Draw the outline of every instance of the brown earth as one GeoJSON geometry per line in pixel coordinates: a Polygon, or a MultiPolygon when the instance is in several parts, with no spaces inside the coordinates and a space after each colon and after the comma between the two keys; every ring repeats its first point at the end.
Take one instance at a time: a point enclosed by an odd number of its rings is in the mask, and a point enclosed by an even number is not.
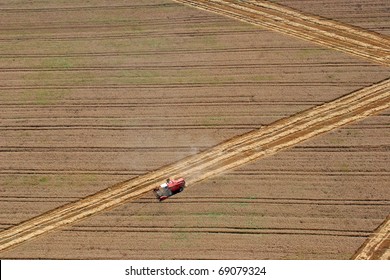
{"type": "MultiPolygon", "coordinates": [[[[1,200],[1,225],[5,228],[118,182],[150,171],[216,144],[226,139],[372,84],[388,77],[388,69],[304,42],[218,16],[204,13],[166,1],[137,1],[137,7],[97,8],[60,8],[55,6],[38,10],[2,10],[1,81],[1,200]],[[167,109],[174,107],[175,114],[166,114],[167,109]],[[31,27],[26,35],[21,34],[27,25],[31,27]],[[24,16],[14,21],[15,14],[24,16]]],[[[369,234],[389,212],[388,171],[388,112],[309,142],[318,146],[296,148],[230,173],[191,187],[182,195],[160,205],[150,196],[56,233],[38,239],[2,254],[2,258],[219,258],[286,258],[349,258],[369,234]],[[366,189],[367,178],[372,186],[369,193],[366,189]],[[166,224],[165,234],[156,229],[166,224]]],[[[69,2],[69,7],[80,4],[69,2]]]]}

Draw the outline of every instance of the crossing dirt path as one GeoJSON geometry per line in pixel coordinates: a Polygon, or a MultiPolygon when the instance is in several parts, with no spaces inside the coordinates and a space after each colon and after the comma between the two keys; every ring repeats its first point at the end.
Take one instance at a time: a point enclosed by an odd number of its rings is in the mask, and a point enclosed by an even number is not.
{"type": "Polygon", "coordinates": [[[268,28],[274,30],[316,43],[320,44],[368,59],[386,65],[390,65],[390,40],[388,36],[369,31],[356,27],[304,13],[272,2],[260,0],[243,1],[231,0],[214,0],[210,1],[200,0],[175,0],[175,1],[208,11],[213,12],[238,19],[242,21],[268,28]]]}
{"type": "Polygon", "coordinates": [[[119,184],[73,203],[68,204],[27,221],[0,232],[0,251],[9,248],[61,226],[69,224],[104,210],[134,199],[150,191],[169,174],[175,177],[185,177],[189,186],[195,183],[228,170],[262,157],[267,156],[317,135],[376,113],[390,107],[390,78],[379,83],[357,91],[348,95],[289,117],[278,121],[268,126],[231,139],[208,150],[136,178],[119,184]]]}

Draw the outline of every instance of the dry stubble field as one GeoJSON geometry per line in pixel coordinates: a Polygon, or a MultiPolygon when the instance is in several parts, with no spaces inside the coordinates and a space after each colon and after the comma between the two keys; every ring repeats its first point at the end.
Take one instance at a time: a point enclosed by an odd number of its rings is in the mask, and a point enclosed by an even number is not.
{"type": "Polygon", "coordinates": [[[382,34],[390,35],[390,25],[389,16],[390,2],[383,0],[374,0],[370,1],[366,0],[355,0],[351,1],[335,0],[322,0],[318,1],[306,0],[270,0],[270,2],[274,2],[280,4],[305,12],[321,16],[322,17],[329,18],[356,26],[382,34]]]}
{"type": "MultiPolygon", "coordinates": [[[[388,78],[388,68],[326,48],[220,16],[200,11],[169,1],[145,1],[119,2],[91,1],[87,4],[68,1],[31,4],[15,1],[0,6],[0,107],[0,156],[0,227],[4,229],[68,202],[73,201],[118,182],[139,175],[203,150],[222,141],[388,78]]],[[[387,184],[389,180],[389,110],[379,115],[313,139],[291,149],[225,174],[188,187],[184,193],[164,203],[157,203],[152,194],[74,225],[38,238],[1,254],[1,258],[169,258],[221,258],[348,259],[389,213],[390,193],[387,184]]],[[[353,18],[352,24],[362,26],[386,11],[386,1],[376,1],[375,10],[366,9],[364,18],[353,18]]],[[[371,24],[374,31],[386,33],[389,23],[383,16],[378,24],[371,24]]]]}

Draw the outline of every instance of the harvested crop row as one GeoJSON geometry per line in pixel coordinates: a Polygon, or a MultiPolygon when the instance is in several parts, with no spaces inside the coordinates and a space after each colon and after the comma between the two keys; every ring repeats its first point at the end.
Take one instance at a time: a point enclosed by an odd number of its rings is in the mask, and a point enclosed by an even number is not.
{"type": "Polygon", "coordinates": [[[390,258],[390,214],[385,220],[369,237],[366,241],[353,256],[352,259],[361,260],[370,260],[368,259],[376,260],[378,259],[389,260],[390,258]]]}
{"type": "Polygon", "coordinates": [[[368,59],[386,65],[390,65],[390,41],[388,36],[369,31],[345,24],[311,15],[300,12],[287,7],[266,1],[261,0],[253,1],[221,0],[206,1],[202,0],[175,0],[175,1],[208,11],[214,12],[267,28],[275,30],[323,45],[368,59]]]}
{"type": "Polygon", "coordinates": [[[296,0],[269,0],[276,3],[287,6],[297,10],[321,16],[321,17],[328,18],[356,26],[383,34],[389,35],[390,27],[390,20],[388,12],[390,6],[390,2],[386,0],[355,0],[347,2],[343,0],[322,0],[318,1],[304,0],[294,1],[296,0]]]}
{"type": "Polygon", "coordinates": [[[203,152],[136,178],[119,184],[73,203],[68,204],[3,231],[0,234],[0,250],[4,250],[61,226],[65,225],[139,197],[152,189],[168,175],[175,177],[185,176],[189,185],[200,181],[264,156],[269,155],[319,134],[339,127],[350,122],[358,120],[390,107],[390,80],[388,79],[382,82],[360,90],[340,98],[276,122],[266,127],[234,138],[203,152]]]}

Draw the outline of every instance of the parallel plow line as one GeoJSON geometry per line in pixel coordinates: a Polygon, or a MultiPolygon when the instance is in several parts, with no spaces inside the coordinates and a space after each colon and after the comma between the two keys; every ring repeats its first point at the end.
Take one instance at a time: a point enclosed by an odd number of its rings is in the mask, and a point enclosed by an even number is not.
{"type": "Polygon", "coordinates": [[[214,48],[190,49],[176,49],[176,47],[174,51],[155,49],[157,50],[148,50],[129,52],[117,51],[119,52],[95,52],[91,51],[90,53],[80,52],[54,53],[2,53],[2,58],[31,58],[64,57],[68,58],[73,57],[107,57],[128,56],[135,55],[142,56],[146,56],[167,55],[190,54],[194,53],[199,54],[212,53],[210,54],[219,53],[232,53],[241,52],[239,53],[248,52],[274,52],[276,51],[283,52],[287,50],[297,51],[302,50],[318,50],[318,48],[302,47],[290,47],[286,46],[284,47],[280,46],[278,47],[245,48],[244,47],[240,48],[228,47],[224,48],[218,47],[214,48]]]}
{"type": "Polygon", "coordinates": [[[92,29],[100,29],[109,27],[114,28],[128,27],[140,25],[150,27],[159,28],[172,25],[173,24],[178,24],[182,26],[194,24],[202,24],[217,23],[226,24],[226,19],[215,18],[214,16],[202,15],[204,16],[195,16],[190,18],[186,17],[175,17],[175,19],[155,19],[157,18],[140,20],[122,20],[114,21],[108,25],[106,24],[102,24],[98,21],[89,20],[85,22],[75,21],[56,21],[55,23],[51,21],[32,22],[28,24],[22,24],[19,22],[7,22],[7,26],[0,26],[0,31],[10,31],[33,30],[76,30],[76,31],[92,29]]]}
{"type": "MultiPolygon", "coordinates": [[[[130,170],[132,171],[124,170],[79,170],[57,169],[53,170],[41,169],[7,169],[3,170],[0,170],[0,176],[3,175],[56,175],[60,174],[73,175],[89,175],[89,174],[109,176],[117,175],[138,176],[143,174],[146,172],[143,170],[130,170]]],[[[321,175],[329,177],[331,176],[334,177],[340,176],[347,177],[364,176],[369,177],[382,176],[386,176],[390,173],[386,172],[377,172],[364,170],[345,173],[340,171],[325,171],[327,172],[317,170],[305,172],[295,170],[290,172],[266,171],[262,171],[261,177],[273,177],[276,175],[287,175],[293,176],[300,177],[308,175],[321,175]]],[[[249,176],[254,175],[259,177],[258,172],[236,172],[232,171],[231,174],[234,175],[242,175],[249,176]]]]}
{"type": "Polygon", "coordinates": [[[160,4],[151,4],[129,5],[110,5],[88,6],[83,6],[63,7],[59,6],[59,7],[34,8],[0,8],[0,12],[7,13],[16,13],[35,12],[39,13],[44,12],[53,12],[66,11],[66,12],[86,10],[101,10],[106,11],[112,9],[116,10],[119,9],[134,9],[143,8],[141,9],[150,8],[173,7],[176,5],[172,3],[162,3],[160,4]]]}
{"type": "MultiPolygon", "coordinates": [[[[353,63],[308,62],[304,63],[269,63],[265,64],[259,63],[230,63],[226,64],[222,63],[216,64],[205,64],[209,61],[203,61],[197,60],[195,65],[188,63],[185,65],[156,65],[152,66],[146,65],[124,66],[100,66],[74,67],[70,68],[62,67],[53,67],[49,68],[41,67],[8,67],[10,68],[1,67],[0,72],[10,73],[11,72],[73,72],[96,71],[110,71],[133,70],[139,71],[146,70],[172,70],[195,69],[208,70],[217,68],[220,69],[263,69],[269,69],[274,70],[278,67],[287,68],[294,68],[298,67],[303,68],[313,68],[318,66],[332,68],[339,68],[347,66],[355,66],[354,71],[359,71],[357,67],[364,66],[371,66],[363,63],[359,64],[353,63]]],[[[315,69],[318,73],[321,70],[315,69]]],[[[169,74],[165,75],[169,77],[169,74]]],[[[313,70],[311,69],[307,71],[313,70]]]]}
{"type": "MultiPolygon", "coordinates": [[[[248,199],[236,197],[217,197],[213,196],[212,198],[205,197],[187,198],[178,198],[170,202],[170,204],[207,204],[211,203],[216,204],[227,204],[225,203],[233,204],[237,203],[250,205],[259,204],[263,205],[267,204],[271,206],[274,205],[313,205],[324,206],[337,205],[349,207],[352,206],[389,206],[390,200],[373,200],[333,199],[303,199],[295,198],[297,199],[283,198],[279,199],[275,198],[254,198],[248,199]]],[[[0,198],[0,201],[7,202],[16,202],[20,203],[33,202],[40,202],[49,203],[62,201],[63,202],[67,202],[71,199],[76,199],[79,197],[37,197],[15,196],[5,196],[0,198]]],[[[155,202],[155,198],[144,198],[138,200],[137,203],[140,204],[155,202]]]]}
{"type": "Polygon", "coordinates": [[[0,232],[0,251],[4,250],[62,226],[75,222],[89,216],[137,198],[150,191],[169,176],[174,177],[185,177],[189,185],[211,177],[259,158],[270,155],[317,135],[339,127],[353,121],[361,119],[390,107],[390,78],[377,84],[367,87],[335,100],[302,112],[292,116],[275,122],[268,126],[231,139],[205,151],[136,178],[118,184],[75,202],[70,203],[0,232]]]}
{"type": "Polygon", "coordinates": [[[263,87],[267,86],[272,87],[278,86],[299,87],[304,85],[307,86],[314,86],[318,87],[323,86],[327,87],[331,86],[335,87],[346,86],[364,86],[366,82],[318,82],[314,81],[298,82],[290,81],[292,82],[285,82],[281,81],[277,82],[270,82],[266,81],[262,82],[225,82],[209,82],[187,83],[158,83],[152,84],[140,83],[131,85],[105,84],[96,86],[88,85],[36,85],[14,85],[0,86],[0,91],[7,90],[35,90],[39,89],[56,90],[65,90],[69,89],[76,90],[92,90],[111,89],[109,90],[118,89],[180,89],[203,88],[221,88],[226,87],[243,88],[254,87],[259,88],[260,84],[263,87]]]}
{"type": "Polygon", "coordinates": [[[390,38],[387,36],[342,23],[301,12],[281,5],[262,0],[250,0],[246,1],[232,0],[174,0],[174,1],[204,10],[234,18],[249,23],[284,33],[290,35],[352,54],[386,65],[390,66],[390,38]]]}
{"type": "Polygon", "coordinates": [[[262,229],[254,228],[242,228],[220,227],[188,227],[182,228],[160,227],[159,228],[153,227],[103,227],[99,228],[91,227],[75,227],[65,231],[72,232],[92,232],[96,233],[99,232],[122,233],[156,233],[160,234],[165,233],[195,233],[218,234],[235,234],[256,235],[260,234],[281,235],[302,235],[306,236],[310,235],[315,236],[331,236],[354,237],[366,237],[371,233],[364,231],[332,230],[316,229],[298,229],[290,228],[286,229],[282,228],[266,228],[262,229]]]}
{"type": "Polygon", "coordinates": [[[31,35],[20,37],[22,36],[18,36],[0,37],[0,42],[11,42],[17,40],[21,40],[25,41],[29,40],[42,41],[85,41],[114,39],[143,38],[169,38],[174,36],[187,37],[193,38],[194,37],[201,37],[219,35],[231,36],[235,36],[241,34],[247,35],[248,34],[258,34],[258,31],[253,31],[239,30],[235,31],[234,30],[230,31],[213,31],[193,32],[144,32],[143,34],[135,33],[119,33],[116,35],[112,33],[96,35],[95,31],[88,34],[75,36],[67,35],[56,36],[52,35],[45,35],[47,36],[39,35],[35,36],[31,35]]]}
{"type": "Polygon", "coordinates": [[[380,259],[385,260],[390,260],[390,214],[386,219],[369,237],[365,242],[352,257],[352,259],[359,260],[376,260],[380,259]]]}

